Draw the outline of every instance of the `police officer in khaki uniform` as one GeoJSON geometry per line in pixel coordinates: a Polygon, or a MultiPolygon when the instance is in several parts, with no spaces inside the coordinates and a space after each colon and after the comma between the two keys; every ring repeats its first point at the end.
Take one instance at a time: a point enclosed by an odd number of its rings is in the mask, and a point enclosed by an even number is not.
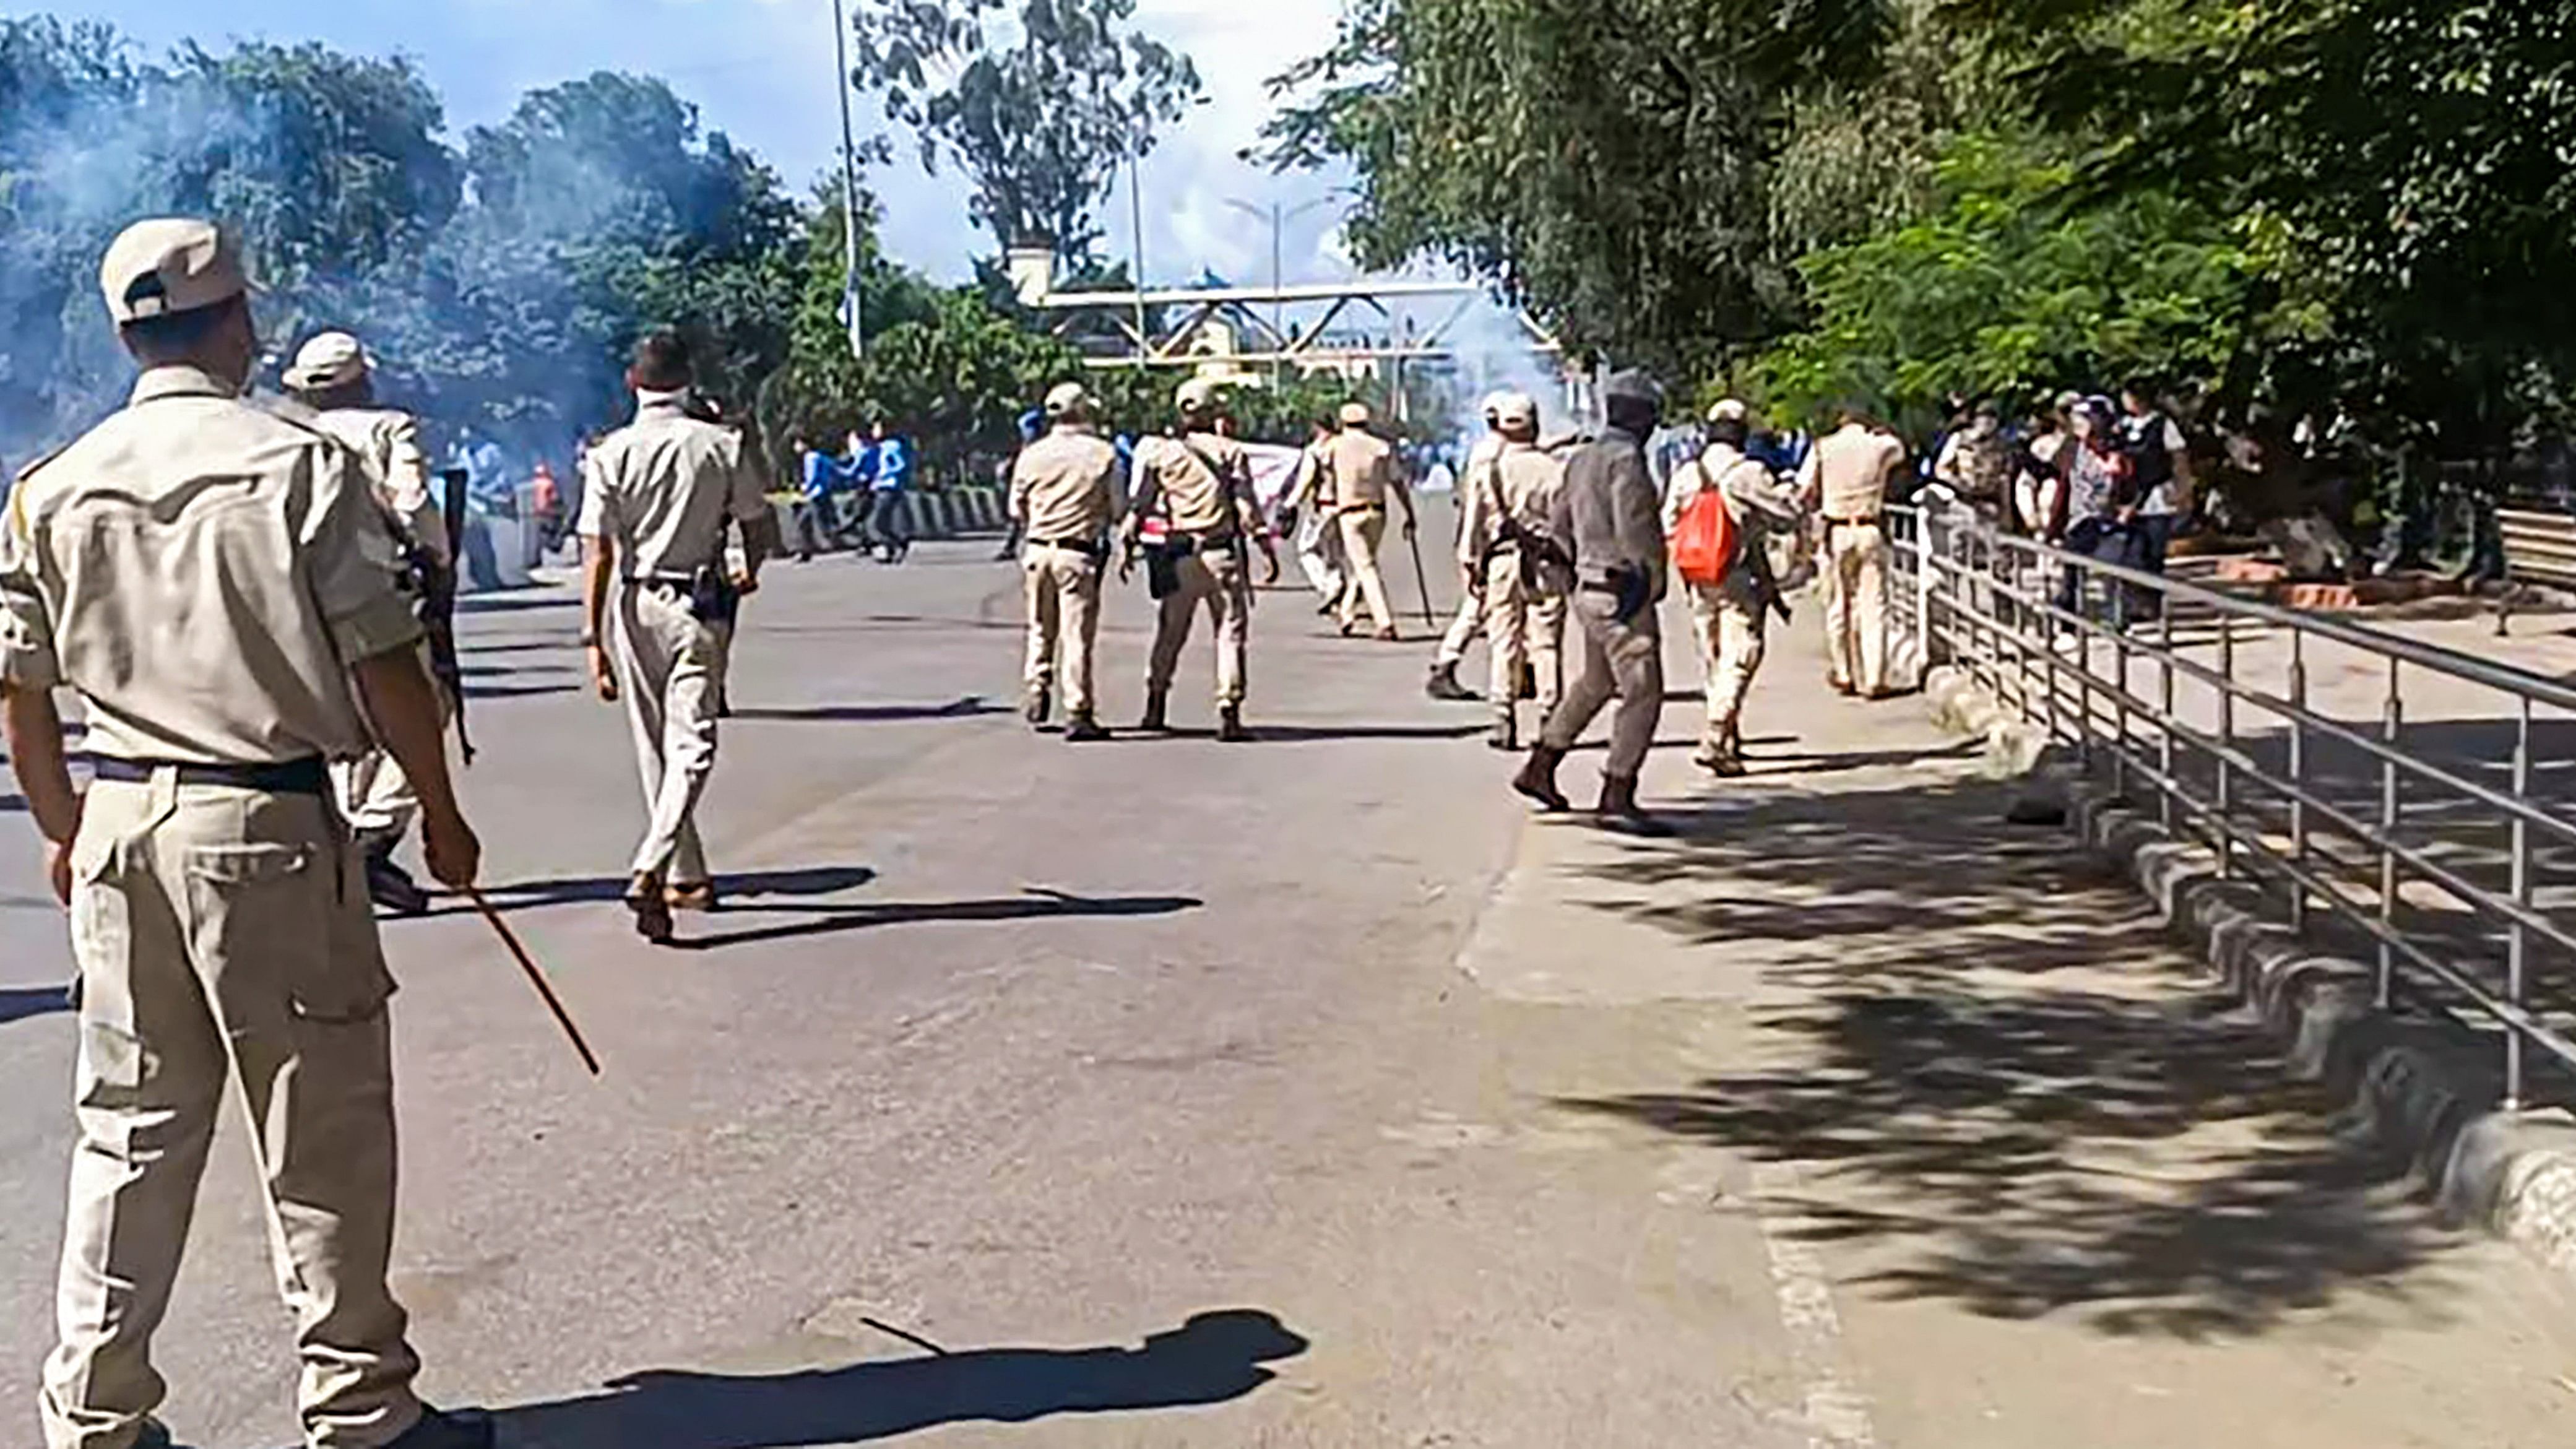
{"type": "Polygon", "coordinates": [[[1544,724],[1562,696],[1562,652],[1571,576],[1544,539],[1565,480],[1565,465],[1538,446],[1538,410],[1535,400],[1524,394],[1506,394],[1497,401],[1495,417],[1499,447],[1487,464],[1471,469],[1464,483],[1469,499],[1466,541],[1474,546],[1469,571],[1481,576],[1480,592],[1492,652],[1488,694],[1495,718],[1488,745],[1504,752],[1519,749],[1518,700],[1524,675],[1534,677],[1538,716],[1544,724]]]}
{"type": "Polygon", "coordinates": [[[1418,530],[1414,505],[1391,446],[1368,431],[1372,415],[1365,404],[1352,401],[1341,410],[1342,431],[1324,445],[1323,458],[1336,501],[1337,515],[1353,587],[1345,592],[1339,615],[1341,632],[1347,636],[1356,630],[1359,607],[1365,602],[1381,641],[1396,641],[1399,637],[1377,555],[1385,535],[1388,500],[1391,496],[1404,507],[1404,535],[1410,540],[1418,530]]]}
{"type": "Polygon", "coordinates": [[[1456,673],[1476,637],[1485,632],[1487,607],[1480,530],[1490,532],[1490,521],[1477,513],[1486,493],[1478,484],[1500,455],[1504,443],[1497,412],[1510,394],[1498,392],[1487,395],[1479,409],[1488,429],[1471,448],[1455,488],[1459,512],[1457,550],[1463,588],[1459,608],[1436,653],[1426,684],[1427,697],[1442,702],[1474,702],[1480,697],[1457,680],[1456,673]]]}
{"type": "MultiPolygon", "coordinates": [[[[392,521],[398,544],[415,556],[418,568],[452,576],[453,552],[430,481],[417,420],[405,412],[375,406],[371,362],[358,338],[344,332],[325,332],[305,343],[283,380],[304,413],[298,419],[346,444],[368,466],[378,499],[392,521]]],[[[370,893],[378,904],[403,915],[418,914],[428,908],[426,894],[393,857],[419,815],[419,801],[407,778],[384,750],[333,766],[334,785],[345,816],[365,858],[370,893]]]]}
{"type": "Polygon", "coordinates": [[[716,759],[719,680],[736,604],[757,586],[757,573],[774,540],[759,467],[739,433],[688,413],[693,370],[686,344],[665,331],[639,340],[626,378],[638,401],[636,421],[611,434],[588,454],[578,532],[585,541],[585,641],[595,687],[603,701],[626,703],[650,817],[625,896],[641,935],[658,944],[672,939],[672,909],[713,909],[717,893],[693,814],[716,759]],[[723,546],[729,520],[742,526],[743,567],[733,573],[723,546]]]}
{"type": "Polygon", "coordinates": [[[57,1306],[59,1343],[44,1367],[40,1414],[48,1449],[166,1446],[150,1344],[167,1308],[229,1073],[244,1097],[283,1292],[297,1320],[303,1433],[317,1449],[466,1449],[491,1443],[490,1424],[426,1411],[410,1387],[419,1365],[386,1278],[397,1178],[386,1002],[392,991],[356,851],[331,802],[326,764],[383,744],[419,793],[429,870],[452,888],[474,882],[480,851],[450,789],[437,693],[419,661],[420,622],[397,585],[395,549],[361,460],[332,438],[241,401],[258,349],[237,253],[211,224],[176,219],[141,222],[116,239],[100,271],[107,306],[143,372],[128,407],[22,478],[0,534],[0,722],[30,812],[46,838],[85,987],[76,1082],[79,1124],[57,1306]],[[97,774],[86,795],[74,794],[52,691],[61,686],[81,695],[97,774]]]}
{"type": "Polygon", "coordinates": [[[1669,537],[1682,516],[1705,491],[1715,488],[1735,525],[1735,557],[1717,585],[1686,585],[1705,678],[1706,726],[1693,761],[1721,778],[1745,775],[1740,716],[1765,654],[1768,618],[1779,598],[1766,553],[1771,532],[1795,530],[1801,516],[1795,497],[1775,480],[1770,469],[1744,452],[1750,436],[1749,411],[1744,403],[1729,398],[1713,406],[1708,417],[1709,446],[1700,458],[1675,470],[1668,484],[1663,520],[1669,537]]]}
{"type": "Polygon", "coordinates": [[[1659,515],[1660,500],[1642,446],[1659,424],[1663,394],[1643,372],[1614,374],[1603,389],[1608,426],[1599,438],[1574,452],[1549,517],[1547,535],[1573,571],[1572,613],[1588,643],[1584,670],[1555,709],[1514,788],[1553,812],[1570,808],[1555,779],[1558,768],[1589,725],[1614,696],[1619,699],[1596,817],[1602,825],[1638,835],[1668,835],[1671,829],[1639,807],[1638,781],[1662,713],[1664,678],[1658,606],[1666,593],[1667,551],[1659,515]]]}
{"type": "Polygon", "coordinates": [[[1248,685],[1248,638],[1253,589],[1247,563],[1248,541],[1258,541],[1273,577],[1279,566],[1255,495],[1248,455],[1239,444],[1217,432],[1222,397],[1214,384],[1195,379],[1181,386],[1175,399],[1182,419],[1179,437],[1140,439],[1135,458],[1136,486],[1119,573],[1129,578],[1140,555],[1145,555],[1159,612],[1149,665],[1147,702],[1140,728],[1152,733],[1166,730],[1169,692],[1196,616],[1203,610],[1210,614],[1216,635],[1218,739],[1238,743],[1251,738],[1240,719],[1248,685]]]}
{"type": "Polygon", "coordinates": [[[1888,482],[1906,462],[1906,448],[1891,434],[1871,427],[1858,408],[1844,408],[1839,429],[1816,442],[1801,470],[1798,489],[1800,506],[1818,511],[1824,533],[1820,564],[1825,594],[1825,626],[1831,685],[1838,691],[1874,699],[1887,698],[1887,542],[1882,519],[1888,482]]]}
{"type": "Polygon", "coordinates": [[[1072,743],[1107,739],[1095,715],[1094,656],[1099,620],[1101,580],[1116,503],[1117,451],[1091,429],[1091,401],[1081,385],[1067,382],[1050,391],[1044,403],[1051,430],[1025,448],[1013,468],[1010,498],[1011,522],[1025,539],[1023,558],[1027,600],[1026,715],[1032,725],[1044,724],[1050,713],[1051,695],[1060,665],[1067,716],[1065,738],[1072,743]]]}

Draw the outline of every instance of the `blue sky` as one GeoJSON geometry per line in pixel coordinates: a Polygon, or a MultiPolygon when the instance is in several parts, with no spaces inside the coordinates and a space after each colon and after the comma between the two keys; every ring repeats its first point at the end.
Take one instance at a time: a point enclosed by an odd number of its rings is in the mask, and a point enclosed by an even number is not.
{"type": "MultiPolygon", "coordinates": [[[[838,137],[830,0],[346,0],[323,5],[291,0],[71,0],[29,8],[110,21],[150,48],[191,37],[210,44],[236,38],[315,39],[352,52],[410,54],[447,99],[451,130],[496,118],[525,90],[605,68],[660,74],[700,108],[704,121],[767,157],[798,191],[831,163],[838,137]]],[[[1324,194],[1330,182],[1316,177],[1274,178],[1233,158],[1253,138],[1271,106],[1262,82],[1289,62],[1328,44],[1341,0],[1139,0],[1140,23],[1196,59],[1211,98],[1146,164],[1146,271],[1154,280],[1179,280],[1205,266],[1244,281],[1264,280],[1270,264],[1268,228],[1226,207],[1226,197],[1296,203],[1324,194]]],[[[963,193],[951,177],[925,177],[904,137],[898,135],[899,161],[872,178],[888,209],[887,246],[900,259],[943,278],[963,277],[988,241],[966,224],[963,193]]],[[[1333,209],[1324,207],[1291,230],[1287,249],[1289,280],[1344,271],[1333,244],[1333,209]]],[[[1110,244],[1123,256],[1129,243],[1124,193],[1110,210],[1110,244]]],[[[861,101],[861,124],[876,123],[873,102],[861,101]]]]}

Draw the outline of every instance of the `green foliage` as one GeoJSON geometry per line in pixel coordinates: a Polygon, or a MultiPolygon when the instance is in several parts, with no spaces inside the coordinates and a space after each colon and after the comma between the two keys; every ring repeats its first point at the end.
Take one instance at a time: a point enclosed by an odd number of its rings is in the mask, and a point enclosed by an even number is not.
{"type": "Polygon", "coordinates": [[[1800,268],[1814,304],[1814,321],[1762,355],[1753,371],[1767,400],[1789,415],[1812,418],[1836,402],[1853,401],[1923,429],[1939,421],[1952,394],[2036,401],[2069,386],[2106,387],[2139,374],[2226,395],[2246,390],[2249,351],[2284,334],[2296,319],[2264,310],[2263,263],[2239,233],[2216,216],[2166,192],[2142,191],[2091,202],[2067,200],[2071,170],[2028,142],[1978,136],[1954,145],[1937,168],[1939,202],[1922,218],[1810,256],[1800,268]]]}
{"type": "Polygon", "coordinates": [[[955,163],[975,185],[970,215],[1004,247],[1050,243],[1065,260],[1088,259],[1101,236],[1091,213],[1126,158],[1149,151],[1157,128],[1178,119],[1200,96],[1200,82],[1189,60],[1130,28],[1136,0],[1020,0],[1009,37],[1002,22],[1011,0],[967,0],[955,5],[913,0],[859,0],[853,20],[860,60],[856,80],[882,94],[886,115],[914,132],[925,167],[955,163]]]}

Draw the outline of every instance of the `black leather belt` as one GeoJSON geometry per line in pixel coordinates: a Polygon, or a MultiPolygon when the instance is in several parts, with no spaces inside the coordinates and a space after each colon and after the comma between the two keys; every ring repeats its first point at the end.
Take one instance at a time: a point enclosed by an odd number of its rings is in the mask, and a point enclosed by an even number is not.
{"type": "Polygon", "coordinates": [[[96,781],[146,785],[161,769],[175,770],[178,784],[232,788],[279,794],[328,795],[329,782],[324,762],[319,755],[291,761],[256,764],[214,764],[126,759],[94,755],[91,760],[96,781]]]}
{"type": "Polygon", "coordinates": [[[1029,547],[1056,548],[1086,553],[1096,554],[1104,550],[1096,537],[1080,538],[1032,538],[1028,540],[1029,547]]]}
{"type": "Polygon", "coordinates": [[[1883,520],[1882,516],[1872,516],[1857,518],[1836,518],[1828,516],[1824,520],[1829,527],[1876,527],[1881,525],[1883,520]]]}

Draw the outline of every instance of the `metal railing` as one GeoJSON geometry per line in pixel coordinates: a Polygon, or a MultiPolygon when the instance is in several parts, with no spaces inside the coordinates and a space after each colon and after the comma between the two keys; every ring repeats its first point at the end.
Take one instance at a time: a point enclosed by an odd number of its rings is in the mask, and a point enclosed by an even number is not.
{"type": "Polygon", "coordinates": [[[1892,510],[1896,626],[1919,641],[1927,666],[1953,665],[2070,756],[2089,776],[2211,851],[2220,877],[2259,885],[2292,928],[2375,961],[2379,1004],[2440,1012],[2501,1038],[2500,1097],[2519,1111],[2542,1075],[2556,1096],[2576,1092],[2576,871],[2576,690],[2539,674],[2341,620],[2161,577],[1999,532],[1968,513],[1892,510]]]}

